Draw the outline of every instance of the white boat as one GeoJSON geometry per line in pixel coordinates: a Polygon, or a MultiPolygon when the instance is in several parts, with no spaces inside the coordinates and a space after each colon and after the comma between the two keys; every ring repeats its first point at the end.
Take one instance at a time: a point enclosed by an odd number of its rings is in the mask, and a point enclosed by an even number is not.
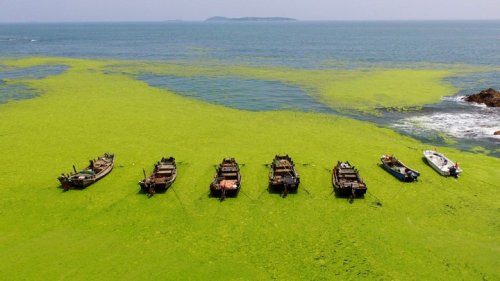
{"type": "Polygon", "coordinates": [[[442,175],[445,176],[452,176],[457,177],[463,171],[458,167],[458,163],[455,163],[441,153],[431,150],[426,150],[422,153],[431,167],[432,167],[442,175]]]}

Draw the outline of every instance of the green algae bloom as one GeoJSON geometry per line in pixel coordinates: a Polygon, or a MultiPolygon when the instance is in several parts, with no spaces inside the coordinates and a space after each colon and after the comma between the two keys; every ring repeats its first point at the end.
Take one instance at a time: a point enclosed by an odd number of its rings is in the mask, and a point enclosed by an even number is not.
{"type": "Polygon", "coordinates": [[[444,147],[438,149],[459,163],[465,172],[460,179],[443,178],[422,161],[422,150],[429,148],[419,141],[368,123],[325,114],[293,112],[248,112],[205,103],[151,87],[133,76],[143,71],[180,75],[231,75],[281,81],[313,90],[312,95],[332,101],[332,105],[367,110],[380,106],[417,106],[450,92],[450,87],[439,82],[447,72],[381,70],[359,76],[353,71],[316,71],[230,67],[217,68],[125,62],[82,60],[58,58],[33,58],[1,62],[15,67],[43,64],[62,64],[70,66],[63,74],[22,82],[43,93],[34,99],[10,102],[0,105],[0,214],[0,272],[10,280],[58,279],[81,280],[136,280],[145,277],[150,280],[383,280],[498,279],[498,213],[500,203],[494,196],[498,180],[499,159],[444,147]],[[56,178],[62,172],[69,172],[73,164],[82,168],[90,159],[107,151],[116,154],[116,168],[106,178],[81,191],[62,192],[56,178]],[[277,153],[289,153],[298,165],[301,181],[298,192],[284,199],[267,191],[267,165],[277,153]],[[209,184],[213,176],[213,165],[232,155],[242,165],[242,188],[239,197],[222,202],[209,197],[209,184]],[[179,161],[178,178],[170,190],[149,199],[138,191],[143,168],[150,169],[159,158],[172,155],[179,161]],[[348,160],[358,168],[369,188],[366,197],[352,202],[332,195],[331,169],[337,160],[348,160]],[[340,89],[357,88],[357,94],[381,84],[388,91],[403,85],[418,86],[429,94],[409,102],[402,97],[384,103],[386,93],[374,91],[366,97],[366,108],[357,108],[351,97],[339,96],[340,89]],[[376,164],[381,154],[392,153],[422,174],[420,182],[402,184],[376,164]],[[401,78],[390,86],[386,83],[390,76],[401,78]],[[405,80],[417,76],[412,83],[405,80]]]}

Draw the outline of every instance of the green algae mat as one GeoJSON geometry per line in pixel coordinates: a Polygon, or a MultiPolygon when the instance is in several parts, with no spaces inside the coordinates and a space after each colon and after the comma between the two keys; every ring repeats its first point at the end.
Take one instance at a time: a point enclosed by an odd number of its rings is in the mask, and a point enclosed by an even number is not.
{"type": "MultiPolygon", "coordinates": [[[[426,94],[410,102],[402,97],[395,98],[388,106],[418,106],[447,94],[451,87],[440,82],[443,77],[456,74],[455,70],[375,70],[357,75],[354,71],[314,71],[233,67],[208,68],[127,62],[98,61],[55,58],[36,58],[1,62],[10,67],[25,67],[41,64],[64,64],[70,67],[62,74],[18,82],[42,93],[35,98],[0,104],[0,258],[0,276],[5,280],[375,280],[499,280],[500,202],[497,198],[500,159],[443,147],[436,148],[461,164],[464,174],[458,179],[442,177],[422,161],[422,151],[430,148],[419,141],[367,123],[325,114],[290,112],[249,112],[208,104],[154,88],[134,78],[134,73],[146,71],[187,76],[208,73],[284,81],[313,91],[317,98],[341,102],[348,108],[353,100],[334,93],[351,83],[376,87],[390,76],[398,77],[395,85],[404,84],[405,74],[423,82],[426,94]],[[83,190],[62,191],[56,178],[61,173],[84,167],[88,160],[106,152],[116,153],[115,170],[101,181],[83,190]],[[277,153],[288,153],[296,162],[302,181],[297,193],[284,198],[267,191],[268,164],[277,153]],[[239,196],[222,202],[209,196],[209,185],[214,173],[214,166],[227,156],[234,156],[242,165],[242,188],[239,196]],[[348,160],[359,169],[368,186],[368,195],[352,202],[333,196],[330,172],[337,160],[348,160]],[[160,157],[174,155],[178,162],[178,179],[168,191],[150,198],[138,191],[143,167],[148,172],[160,157]],[[377,165],[379,156],[390,152],[423,174],[418,182],[409,184],[399,182],[377,165]]],[[[376,95],[368,96],[361,110],[371,110],[380,103],[376,95]]]]}

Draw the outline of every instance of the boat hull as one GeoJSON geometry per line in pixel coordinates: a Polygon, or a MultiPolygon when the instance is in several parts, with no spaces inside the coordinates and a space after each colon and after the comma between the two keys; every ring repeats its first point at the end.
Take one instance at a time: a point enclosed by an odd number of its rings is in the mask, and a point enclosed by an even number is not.
{"type": "Polygon", "coordinates": [[[334,188],[335,194],[341,197],[348,197],[354,195],[354,197],[363,197],[367,190],[365,189],[367,188],[356,188],[348,186],[334,186],[334,188]]]}
{"type": "MultiPolygon", "coordinates": [[[[164,157],[154,165],[154,169],[150,175],[137,183],[140,185],[142,191],[151,195],[157,192],[164,192],[168,190],[172,185],[176,179],[177,173],[177,168],[174,156],[173,158],[171,155],[168,159],[164,157]]],[[[145,170],[144,173],[145,176],[145,170]]]]}
{"type": "Polygon", "coordinates": [[[410,168],[400,161],[394,158],[394,161],[389,161],[392,160],[392,156],[383,155],[381,158],[382,166],[385,170],[401,181],[406,182],[410,182],[417,181],[420,173],[415,170],[410,168]]]}
{"type": "Polygon", "coordinates": [[[357,169],[356,169],[347,162],[341,162],[339,161],[336,166],[332,170],[332,183],[334,191],[338,197],[363,197],[365,193],[366,195],[367,189],[366,185],[361,178],[357,169]]]}
{"type": "Polygon", "coordinates": [[[428,164],[436,171],[443,176],[449,176],[458,177],[462,171],[457,164],[452,161],[441,153],[434,151],[430,150],[426,150],[423,154],[428,164]]]}
{"type": "Polygon", "coordinates": [[[282,156],[276,155],[272,162],[269,174],[269,180],[268,184],[269,190],[278,192],[296,192],[299,186],[300,182],[300,177],[293,161],[288,155],[282,156]]]}
{"type": "Polygon", "coordinates": [[[213,180],[210,184],[210,192],[212,196],[221,198],[222,201],[227,197],[235,197],[238,195],[241,185],[241,181],[242,179],[239,166],[234,158],[224,158],[216,170],[216,173],[213,180]]]}
{"type": "Polygon", "coordinates": [[[105,168],[99,170],[97,173],[91,174],[92,166],[90,166],[78,173],[69,175],[61,175],[58,179],[62,186],[65,191],[71,188],[82,189],[87,187],[95,183],[109,174],[112,170],[114,166],[114,154],[106,154],[98,159],[95,163],[100,165],[105,168]]]}
{"type": "MultiPolygon", "coordinates": [[[[152,184],[154,186],[152,186],[156,192],[164,192],[170,188],[175,180],[175,177],[174,179],[165,183],[159,184],[158,183],[152,184]]],[[[141,188],[144,192],[149,192],[150,190],[150,185],[143,181],[142,180],[139,184],[141,188]]]]}
{"type": "Polygon", "coordinates": [[[241,185],[239,183],[236,187],[226,188],[221,188],[219,184],[220,183],[212,183],[210,186],[210,190],[212,195],[218,197],[219,197],[222,195],[223,191],[225,192],[225,196],[230,197],[236,197],[238,194],[240,190],[241,185]]]}
{"type": "Polygon", "coordinates": [[[290,191],[296,191],[298,188],[300,183],[300,179],[298,178],[293,178],[292,180],[285,182],[281,180],[274,180],[270,179],[269,185],[268,185],[270,189],[277,190],[281,190],[285,188],[285,184],[289,190],[290,191]]]}

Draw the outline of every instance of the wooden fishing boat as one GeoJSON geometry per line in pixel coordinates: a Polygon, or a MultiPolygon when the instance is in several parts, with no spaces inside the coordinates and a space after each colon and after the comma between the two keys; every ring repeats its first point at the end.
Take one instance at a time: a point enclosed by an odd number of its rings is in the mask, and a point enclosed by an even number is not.
{"type": "Polygon", "coordinates": [[[455,163],[441,153],[431,150],[424,150],[423,154],[429,165],[442,175],[445,176],[452,176],[457,177],[463,171],[459,168],[458,163],[455,163]]]}
{"type": "Polygon", "coordinates": [[[145,171],[143,169],[144,176],[145,178],[139,182],[139,184],[142,190],[152,196],[152,195],[158,191],[166,191],[172,184],[175,181],[177,174],[175,158],[173,157],[166,158],[162,156],[162,159],[154,165],[154,169],[150,176],[146,177],[145,171]]]}
{"type": "Polygon", "coordinates": [[[420,173],[417,171],[408,167],[402,162],[395,157],[391,155],[382,155],[381,157],[382,167],[394,176],[400,180],[406,182],[412,182],[417,180],[420,173]]]}
{"type": "Polygon", "coordinates": [[[338,161],[337,165],[333,168],[332,175],[332,182],[334,190],[338,196],[348,196],[352,197],[362,196],[366,193],[367,189],[366,185],[363,181],[359,174],[358,170],[348,162],[342,162],[338,161]]]}
{"type": "Polygon", "coordinates": [[[96,182],[101,179],[112,171],[114,163],[114,154],[105,153],[104,155],[100,157],[96,160],[89,160],[90,162],[89,166],[78,172],[74,165],[73,167],[74,173],[68,174],[62,174],[58,178],[64,190],[68,190],[72,187],[79,188],[84,188],[96,182]]]}
{"type": "Polygon", "coordinates": [[[219,196],[223,200],[227,196],[236,196],[240,188],[241,184],[241,176],[240,169],[238,164],[233,157],[228,159],[224,158],[216,169],[216,173],[214,178],[210,186],[210,190],[213,196],[219,196]]]}
{"type": "Polygon", "coordinates": [[[282,191],[283,195],[287,195],[291,191],[293,192],[297,190],[300,183],[300,177],[297,171],[294,163],[291,158],[287,155],[283,156],[276,155],[271,165],[269,176],[269,185],[270,189],[278,189],[282,191]]]}

